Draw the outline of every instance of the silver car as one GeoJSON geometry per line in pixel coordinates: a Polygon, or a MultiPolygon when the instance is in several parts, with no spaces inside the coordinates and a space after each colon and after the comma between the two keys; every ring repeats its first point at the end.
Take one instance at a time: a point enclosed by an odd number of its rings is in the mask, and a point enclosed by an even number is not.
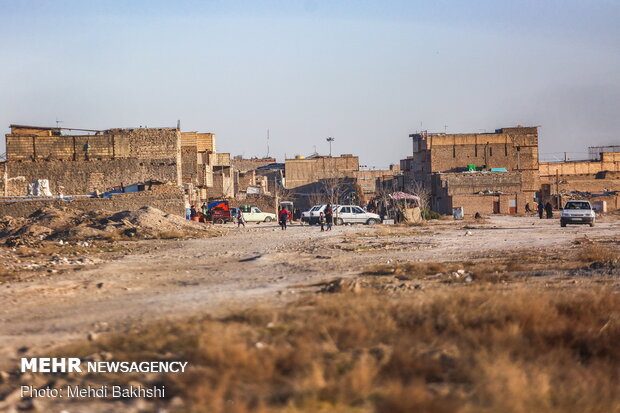
{"type": "Polygon", "coordinates": [[[336,225],[351,224],[359,223],[364,224],[373,225],[381,222],[380,217],[378,214],[368,212],[359,206],[353,205],[342,205],[337,207],[334,214],[334,218],[336,225]]]}

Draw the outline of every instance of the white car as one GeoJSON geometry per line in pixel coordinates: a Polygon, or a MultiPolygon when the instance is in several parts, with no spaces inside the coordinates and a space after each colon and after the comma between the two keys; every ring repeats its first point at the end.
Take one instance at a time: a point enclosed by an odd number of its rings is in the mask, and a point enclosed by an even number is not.
{"type": "Polygon", "coordinates": [[[340,205],[335,210],[334,216],[335,224],[338,225],[359,223],[373,225],[381,222],[380,216],[377,214],[368,212],[356,205],[340,205]]]}
{"type": "Polygon", "coordinates": [[[315,224],[318,222],[318,218],[319,214],[318,212],[322,205],[316,205],[314,206],[313,206],[307,211],[302,212],[302,216],[301,219],[302,223],[307,223],[311,225],[315,224]],[[312,213],[316,211],[316,215],[312,213]]]}
{"type": "Polygon", "coordinates": [[[242,212],[244,220],[247,222],[269,222],[276,221],[276,216],[274,213],[262,212],[259,208],[255,206],[251,206],[249,212],[242,212]]]}
{"type": "Polygon", "coordinates": [[[561,227],[565,227],[568,224],[587,224],[593,227],[595,223],[596,215],[589,201],[581,200],[570,200],[566,202],[560,216],[560,223],[561,227]]]}

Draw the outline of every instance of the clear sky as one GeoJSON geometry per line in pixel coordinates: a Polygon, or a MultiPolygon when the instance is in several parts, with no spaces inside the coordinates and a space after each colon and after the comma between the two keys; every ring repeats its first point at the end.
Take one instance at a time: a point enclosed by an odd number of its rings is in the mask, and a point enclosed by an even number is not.
{"type": "Polygon", "coordinates": [[[67,127],[103,129],[115,127],[174,126],[179,118],[183,129],[216,132],[219,151],[260,157],[267,154],[266,134],[270,129],[270,154],[279,157],[330,151],[325,138],[334,137],[333,154],[356,153],[364,166],[385,167],[410,154],[411,146],[408,134],[421,129],[438,132],[476,132],[514,125],[539,125],[542,158],[558,157],[566,150],[571,158],[584,158],[589,145],[620,144],[620,0],[510,0],[430,1],[350,0],[226,1],[89,0],[64,1],[0,0],[0,133],[7,133],[9,123],[54,125],[58,118],[67,127]]]}

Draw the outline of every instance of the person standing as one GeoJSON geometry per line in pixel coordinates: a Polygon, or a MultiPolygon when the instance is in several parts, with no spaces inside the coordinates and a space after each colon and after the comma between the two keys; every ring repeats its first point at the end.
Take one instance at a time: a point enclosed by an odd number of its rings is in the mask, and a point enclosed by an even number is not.
{"type": "Polygon", "coordinates": [[[327,231],[331,231],[332,230],[333,218],[333,210],[331,204],[327,204],[326,208],[325,209],[325,219],[327,226],[327,231]]]}
{"type": "Polygon", "coordinates": [[[287,221],[289,220],[290,216],[289,212],[287,211],[286,207],[282,207],[279,213],[279,219],[280,225],[282,230],[286,230],[287,226],[287,221]]]}
{"type": "Polygon", "coordinates": [[[538,210],[539,219],[543,219],[544,206],[542,202],[543,201],[539,201],[537,208],[538,210]]]}
{"type": "Polygon", "coordinates": [[[237,217],[236,215],[238,227],[239,228],[242,224],[245,229],[245,222],[241,208],[238,208],[237,213],[237,217]]]}
{"type": "Polygon", "coordinates": [[[319,219],[319,223],[321,230],[321,232],[324,232],[325,230],[325,216],[323,212],[320,212],[319,219]]]}
{"type": "Polygon", "coordinates": [[[547,202],[545,205],[546,217],[547,219],[551,219],[553,216],[553,210],[552,206],[550,202],[547,202]]]}

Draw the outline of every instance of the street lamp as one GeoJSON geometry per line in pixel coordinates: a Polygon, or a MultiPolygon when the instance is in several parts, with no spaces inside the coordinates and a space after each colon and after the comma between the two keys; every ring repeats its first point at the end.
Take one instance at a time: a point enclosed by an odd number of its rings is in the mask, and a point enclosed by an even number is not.
{"type": "Polygon", "coordinates": [[[335,141],[335,138],[329,137],[325,140],[327,140],[328,143],[329,141],[329,143],[330,148],[329,153],[330,158],[332,155],[332,150],[331,145],[332,147],[332,142],[335,141]]]}

